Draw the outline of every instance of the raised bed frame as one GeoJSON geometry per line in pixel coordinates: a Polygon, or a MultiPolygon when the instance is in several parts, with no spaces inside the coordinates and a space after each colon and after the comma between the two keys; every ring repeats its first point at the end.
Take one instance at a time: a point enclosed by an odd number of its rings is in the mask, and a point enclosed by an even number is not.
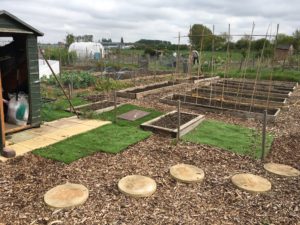
{"type": "Polygon", "coordinates": [[[140,99],[144,97],[152,94],[156,94],[161,92],[164,91],[172,90],[175,87],[180,87],[186,85],[186,83],[181,83],[169,81],[163,81],[165,82],[153,83],[155,84],[146,85],[130,88],[124,89],[117,92],[117,96],[120,97],[132,99],[140,99]],[[144,90],[147,89],[150,88],[150,90],[144,90]]]}
{"type": "MultiPolygon", "coordinates": [[[[151,123],[153,123],[171,114],[175,114],[179,113],[175,110],[158,117],[144,123],[140,125],[141,128],[145,130],[151,131],[155,133],[158,133],[163,135],[168,136],[175,138],[177,137],[178,130],[176,129],[178,128],[172,129],[154,125],[151,123]]],[[[195,128],[203,121],[205,116],[193,113],[181,112],[182,113],[186,114],[195,115],[196,117],[188,122],[180,126],[180,137],[186,134],[195,128]]]]}
{"type": "MultiPolygon", "coordinates": [[[[82,105],[81,105],[74,107],[77,113],[81,115],[82,114],[85,112],[81,110],[87,107],[95,105],[100,103],[109,102],[113,104],[115,103],[113,101],[103,100],[104,101],[99,101],[86,104],[82,105]]],[[[101,109],[95,110],[93,111],[96,112],[98,114],[105,112],[110,111],[114,109],[114,105],[112,106],[106,107],[101,109]]],[[[120,106],[125,104],[121,103],[117,103],[117,107],[121,107],[120,106]]],[[[69,108],[64,111],[72,112],[74,112],[69,108]]]]}
{"type": "MultiPolygon", "coordinates": [[[[206,92],[202,92],[198,90],[198,94],[196,90],[188,93],[194,97],[204,98],[208,98],[211,97],[215,99],[220,99],[223,97],[224,100],[227,101],[247,103],[251,103],[252,102],[252,98],[251,94],[249,95],[245,95],[245,94],[237,96],[235,92],[234,94],[224,92],[222,97],[222,92],[217,92],[213,90],[212,92],[208,91],[206,92]]],[[[271,97],[270,96],[269,101],[267,101],[268,96],[258,96],[254,95],[253,98],[253,104],[258,105],[264,106],[268,103],[270,107],[280,107],[284,106],[287,102],[287,98],[279,98],[275,99],[271,97]]]]}
{"type": "Polygon", "coordinates": [[[181,83],[191,83],[196,84],[206,82],[215,81],[220,79],[220,77],[219,76],[211,77],[204,77],[203,75],[201,76],[194,76],[187,78],[180,78],[176,79],[176,82],[181,83]]]}
{"type": "MultiPolygon", "coordinates": [[[[263,113],[261,112],[255,112],[238,109],[221,107],[205,104],[196,104],[196,97],[181,95],[170,95],[160,99],[160,102],[171,105],[177,105],[180,98],[181,102],[181,105],[191,109],[197,110],[203,112],[207,111],[216,113],[228,113],[232,115],[244,118],[249,118],[262,119],[263,117],[263,113]],[[185,99],[186,101],[183,100],[185,99]]],[[[280,111],[280,108],[269,108],[269,113],[271,110],[271,114],[267,114],[267,120],[270,122],[275,122],[275,120],[280,111]]],[[[262,111],[264,110],[264,108],[255,106],[253,106],[252,109],[258,109],[262,111]]],[[[212,101],[216,101],[214,100],[212,99],[212,101]]]]}

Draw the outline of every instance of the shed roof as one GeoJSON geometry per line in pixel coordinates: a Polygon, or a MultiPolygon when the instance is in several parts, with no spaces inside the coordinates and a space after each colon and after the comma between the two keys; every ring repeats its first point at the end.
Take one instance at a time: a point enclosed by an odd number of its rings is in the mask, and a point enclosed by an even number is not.
{"type": "Polygon", "coordinates": [[[285,50],[289,50],[292,45],[290,44],[279,44],[276,48],[276,49],[285,50]]]}
{"type": "Polygon", "coordinates": [[[0,20],[2,17],[3,21],[5,18],[7,23],[7,19],[11,20],[10,23],[8,23],[0,24],[0,33],[15,33],[32,34],[32,33],[38,36],[43,36],[44,34],[38,30],[26,23],[10,13],[4,10],[0,10],[0,20]],[[16,25],[17,26],[12,26],[12,25],[16,25]]]}

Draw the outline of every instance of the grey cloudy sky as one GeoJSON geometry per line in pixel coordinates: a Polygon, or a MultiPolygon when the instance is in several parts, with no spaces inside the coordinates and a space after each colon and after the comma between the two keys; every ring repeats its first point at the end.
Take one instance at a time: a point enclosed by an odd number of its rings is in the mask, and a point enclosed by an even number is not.
{"type": "Polygon", "coordinates": [[[269,25],[272,24],[272,32],[275,32],[276,23],[280,23],[280,32],[290,34],[296,29],[300,27],[300,0],[246,0],[139,0],[71,0],[67,1],[59,0],[0,0],[0,8],[6,10],[45,33],[44,37],[39,39],[42,42],[52,42],[63,41],[67,33],[72,33],[76,35],[87,34],[93,34],[95,40],[106,38],[111,38],[115,41],[119,41],[122,36],[125,42],[132,41],[136,41],[142,38],[168,40],[175,43],[178,32],[183,34],[187,34],[190,25],[196,23],[204,24],[211,28],[214,23],[217,34],[226,31],[229,23],[231,24],[231,32],[237,34],[250,33],[253,20],[256,24],[255,31],[256,34],[265,34],[269,25]]]}

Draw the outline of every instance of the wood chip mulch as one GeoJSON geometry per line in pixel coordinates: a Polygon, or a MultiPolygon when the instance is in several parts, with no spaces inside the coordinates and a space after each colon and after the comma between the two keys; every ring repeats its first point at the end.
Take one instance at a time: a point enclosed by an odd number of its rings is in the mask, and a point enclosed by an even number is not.
{"type": "MultiPolygon", "coordinates": [[[[196,224],[300,224],[300,177],[283,177],[271,174],[264,170],[262,162],[246,156],[240,156],[230,152],[204,145],[185,143],[174,144],[172,140],[153,135],[146,140],[139,143],[116,155],[100,153],[81,159],[68,165],[29,154],[0,164],[0,222],[7,225],[30,224],[196,224]],[[47,207],[43,200],[44,193],[51,188],[68,181],[85,185],[90,190],[90,196],[84,205],[75,208],[54,210],[47,207]],[[118,191],[117,184],[122,177],[132,174],[138,174],[152,177],[157,183],[157,190],[152,197],[138,199],[127,197],[118,191]],[[236,173],[252,173],[268,179],[272,184],[272,190],[263,194],[251,194],[235,188],[229,178],[236,173]],[[205,179],[203,183],[195,184],[182,184],[175,181],[169,174],[169,167],[179,163],[191,164],[203,169],[205,173],[205,179]]],[[[273,125],[269,125],[268,130],[274,132],[276,136],[271,152],[266,160],[293,166],[299,169],[300,165],[300,117],[299,108],[297,104],[281,112],[277,122],[273,125]]],[[[251,120],[243,120],[227,116],[207,114],[207,118],[214,118],[251,127],[257,127],[257,123],[251,120]]],[[[295,104],[300,95],[299,89],[290,100],[291,104],[295,104]]],[[[141,104],[156,104],[151,101],[141,104]]],[[[158,108],[163,106],[158,103],[158,108]]],[[[165,108],[166,112],[171,108],[165,108]]]]}

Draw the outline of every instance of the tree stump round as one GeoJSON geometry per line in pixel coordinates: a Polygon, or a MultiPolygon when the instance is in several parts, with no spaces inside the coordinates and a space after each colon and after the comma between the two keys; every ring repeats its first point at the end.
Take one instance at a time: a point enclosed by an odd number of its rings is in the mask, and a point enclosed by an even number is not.
{"type": "Polygon", "coordinates": [[[180,182],[189,183],[195,183],[203,181],[204,179],[205,174],[203,170],[195,166],[186,164],[179,164],[172,166],[170,169],[170,173],[173,178],[180,182]]]}
{"type": "Polygon", "coordinates": [[[300,171],[290,166],[282,164],[274,163],[266,163],[268,164],[264,164],[264,168],[269,172],[278,175],[290,177],[298,176],[300,175],[300,171]]]}
{"type": "Polygon", "coordinates": [[[56,186],[48,191],[46,193],[44,196],[44,200],[47,205],[54,208],[67,208],[77,206],[82,204],[88,199],[89,193],[88,189],[84,186],[79,184],[66,183],[66,184],[56,186]]]}
{"type": "Polygon", "coordinates": [[[130,175],[121,179],[118,183],[118,187],[120,191],[124,194],[128,196],[135,197],[148,197],[152,195],[156,190],[157,186],[155,181],[152,179],[148,177],[139,175],[130,175]]]}
{"type": "Polygon", "coordinates": [[[244,173],[246,174],[237,174],[231,177],[231,180],[234,185],[243,190],[254,193],[258,193],[265,192],[271,190],[271,183],[266,179],[262,177],[256,175],[250,174],[244,173]]]}

